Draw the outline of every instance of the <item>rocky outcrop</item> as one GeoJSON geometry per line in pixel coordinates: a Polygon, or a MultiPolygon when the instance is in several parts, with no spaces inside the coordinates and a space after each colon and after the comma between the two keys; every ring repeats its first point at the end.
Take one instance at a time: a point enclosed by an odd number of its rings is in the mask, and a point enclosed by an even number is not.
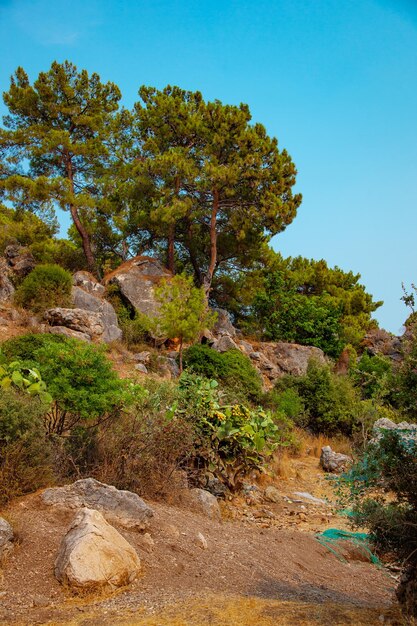
{"type": "Polygon", "coordinates": [[[333,451],[330,446],[324,446],[321,451],[320,464],[324,471],[332,473],[340,473],[344,471],[352,462],[352,458],[350,456],[339,453],[333,451]]]}
{"type": "Polygon", "coordinates": [[[102,337],[104,330],[104,326],[101,314],[89,312],[83,309],[77,308],[73,309],[57,307],[45,311],[44,318],[51,326],[65,327],[87,335],[91,338],[95,338],[102,337]]]}
{"type": "Polygon", "coordinates": [[[382,329],[373,329],[365,336],[362,342],[362,347],[372,356],[379,355],[386,356],[395,362],[401,361],[403,357],[402,351],[403,347],[403,341],[404,337],[398,337],[393,335],[382,329]]]}
{"type": "Polygon", "coordinates": [[[158,305],[156,301],[154,291],[156,286],[164,279],[170,279],[171,273],[156,259],[144,256],[138,256],[123,264],[104,278],[104,284],[117,286],[122,296],[133,308],[141,313],[148,315],[155,315],[158,310],[158,305]]]}
{"type": "Polygon", "coordinates": [[[34,268],[36,264],[35,260],[30,250],[19,245],[10,245],[5,249],[4,256],[8,265],[16,277],[23,278],[29,274],[34,268]]]}
{"type": "Polygon", "coordinates": [[[4,258],[0,258],[0,302],[5,302],[12,299],[15,289],[13,281],[13,277],[22,279],[31,272],[35,265],[35,261],[31,253],[28,249],[18,245],[10,245],[5,249],[4,258]]]}
{"type": "Polygon", "coordinates": [[[99,510],[109,521],[117,523],[124,527],[142,530],[148,527],[150,520],[153,516],[153,511],[137,494],[127,491],[119,490],[114,487],[102,483],[92,478],[78,480],[69,486],[51,488],[44,491],[41,495],[41,499],[44,504],[66,509],[76,509],[82,507],[88,507],[99,510]]]}
{"type": "Polygon", "coordinates": [[[11,550],[14,537],[14,533],[11,526],[4,518],[0,517],[0,557],[1,557],[11,550]]]}
{"type": "Polygon", "coordinates": [[[61,583],[77,589],[93,590],[102,587],[119,587],[130,583],[136,578],[140,570],[140,560],[135,550],[120,534],[115,528],[108,524],[99,511],[86,508],[78,512],[60,546],[59,551],[55,564],[55,576],[61,583]]]}
{"type": "Polygon", "coordinates": [[[395,431],[404,440],[417,442],[417,424],[405,422],[395,423],[387,418],[381,418],[374,423],[373,430],[374,436],[371,443],[377,443],[385,431],[395,431]]]}
{"type": "Polygon", "coordinates": [[[112,305],[104,299],[98,295],[94,295],[94,293],[100,293],[98,289],[93,285],[102,286],[97,283],[92,283],[91,279],[88,283],[89,292],[78,286],[74,286],[72,290],[72,299],[75,307],[92,313],[96,313],[101,316],[101,322],[103,327],[103,331],[100,338],[107,343],[112,341],[121,339],[122,332],[118,325],[118,321],[116,313],[112,305]]]}

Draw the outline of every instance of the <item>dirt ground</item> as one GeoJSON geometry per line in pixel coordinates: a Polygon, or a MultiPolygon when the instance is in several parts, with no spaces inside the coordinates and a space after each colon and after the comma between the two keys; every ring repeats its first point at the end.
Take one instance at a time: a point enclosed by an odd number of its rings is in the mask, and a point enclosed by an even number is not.
{"type": "Polygon", "coordinates": [[[344,528],[345,521],[335,515],[331,502],[332,488],[317,466],[317,459],[306,457],[293,462],[292,476],[276,484],[281,496],[277,503],[261,501],[256,492],[223,504],[223,522],[214,522],[199,514],[171,504],[150,503],[155,512],[148,534],[117,528],[137,550],[142,562],[142,576],[129,587],[109,595],[77,597],[61,587],[53,575],[54,560],[61,540],[75,513],[64,512],[42,506],[38,493],[19,499],[0,513],[12,523],[17,535],[17,543],[2,565],[0,583],[0,624],[70,624],[88,626],[119,624],[143,625],[256,624],[268,626],[274,624],[364,624],[401,623],[392,621],[393,593],[396,582],[387,570],[367,562],[360,556],[352,554],[343,562],[315,539],[315,532],[331,527],[344,528]],[[302,490],[329,502],[325,504],[312,503],[293,494],[302,490]],[[207,548],[202,545],[199,533],[205,537],[207,548]]]}

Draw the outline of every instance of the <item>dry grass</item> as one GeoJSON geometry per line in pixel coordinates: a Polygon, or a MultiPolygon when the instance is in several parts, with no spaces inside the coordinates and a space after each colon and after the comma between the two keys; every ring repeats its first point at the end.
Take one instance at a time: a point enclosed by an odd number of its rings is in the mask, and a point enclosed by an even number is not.
{"type": "Polygon", "coordinates": [[[274,477],[279,478],[283,480],[287,480],[295,475],[294,470],[292,463],[291,458],[287,450],[279,450],[275,455],[273,460],[271,464],[271,471],[274,477]]]}
{"type": "MultiPolygon", "coordinates": [[[[397,610],[370,609],[332,604],[315,604],[299,602],[281,601],[239,597],[231,598],[213,596],[206,598],[200,598],[165,608],[153,615],[129,617],[120,615],[98,621],[94,620],[94,613],[88,616],[92,621],[87,623],[108,625],[115,624],[130,626],[200,626],[206,625],[217,626],[339,626],[345,625],[358,626],[372,626],[383,623],[398,626],[411,625],[416,623],[401,617],[397,610]]],[[[81,622],[76,620],[66,624],[76,626],[81,622]]],[[[85,613],[81,621],[85,623],[86,617],[85,613]]]]}
{"type": "Polygon", "coordinates": [[[336,452],[349,455],[352,455],[352,442],[348,437],[341,435],[330,437],[321,434],[317,435],[313,435],[301,429],[297,429],[297,432],[299,440],[299,449],[298,454],[301,456],[312,456],[318,458],[320,457],[322,447],[329,445],[336,452]]]}

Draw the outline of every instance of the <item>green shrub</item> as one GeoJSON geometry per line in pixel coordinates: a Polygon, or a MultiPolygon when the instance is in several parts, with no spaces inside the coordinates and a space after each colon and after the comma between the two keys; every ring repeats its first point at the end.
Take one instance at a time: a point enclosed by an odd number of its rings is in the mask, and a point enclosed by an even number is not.
{"type": "Polygon", "coordinates": [[[252,401],[257,402],[262,398],[262,381],[258,372],[253,366],[249,358],[238,350],[231,350],[223,353],[219,353],[205,345],[194,345],[187,349],[184,354],[184,364],[186,369],[190,369],[197,374],[220,381],[236,398],[248,399],[252,401]]]}
{"type": "Polygon", "coordinates": [[[274,408],[285,415],[285,416],[294,421],[300,426],[302,425],[303,417],[305,414],[305,408],[304,403],[296,388],[290,387],[280,392],[274,389],[266,395],[264,401],[266,405],[274,408]]]}
{"type": "Polygon", "coordinates": [[[51,409],[47,414],[47,431],[61,435],[70,430],[77,424],[91,426],[118,413],[125,402],[129,402],[129,387],[118,376],[104,353],[104,348],[99,347],[76,340],[47,334],[30,334],[25,336],[8,340],[2,344],[2,349],[6,357],[24,359],[24,365],[37,367],[54,401],[51,409]]]}
{"type": "Polygon", "coordinates": [[[350,370],[351,377],[355,385],[360,389],[361,395],[364,399],[372,399],[370,398],[382,399],[389,394],[389,390],[392,378],[392,366],[390,360],[386,357],[378,355],[372,356],[365,352],[362,356],[357,364],[350,370]]]}
{"type": "Polygon", "coordinates": [[[239,404],[225,406],[221,404],[217,382],[186,372],[181,377],[179,383],[179,397],[174,412],[174,416],[182,416],[194,426],[197,437],[197,452],[193,460],[194,467],[199,468],[200,474],[210,472],[233,491],[239,487],[244,476],[252,470],[262,471],[268,458],[278,446],[290,445],[287,428],[279,427],[269,412],[259,408],[252,408],[239,404]]]}
{"type": "Polygon", "coordinates": [[[3,390],[0,396],[0,505],[7,503],[10,499],[34,491],[53,482],[52,453],[50,442],[45,439],[42,423],[44,408],[38,398],[8,390],[3,390]]]}
{"type": "Polygon", "coordinates": [[[37,263],[46,264],[57,264],[62,267],[71,272],[87,269],[85,258],[82,248],[77,246],[69,240],[63,239],[52,239],[41,242],[35,243],[29,247],[37,263]]]}
{"type": "Polygon", "coordinates": [[[417,617],[417,444],[408,431],[401,435],[396,431],[385,431],[378,442],[369,445],[362,457],[350,471],[339,479],[339,488],[346,494],[346,486],[349,502],[353,507],[351,517],[352,523],[357,526],[369,528],[370,538],[380,555],[396,556],[404,567],[405,572],[397,591],[398,598],[408,612],[417,617]]]}
{"type": "Polygon", "coordinates": [[[38,265],[21,283],[15,293],[15,301],[18,305],[28,309],[36,313],[41,313],[47,309],[59,306],[65,307],[70,305],[71,301],[71,296],[72,278],[70,273],[59,266],[51,264],[52,265],[38,265]]]}
{"type": "MultiPolygon", "coordinates": [[[[312,360],[305,376],[296,377],[286,376],[278,381],[274,392],[278,400],[278,407],[283,392],[290,388],[296,392],[300,399],[300,414],[292,417],[298,425],[309,428],[314,433],[334,434],[339,432],[350,436],[355,425],[360,405],[360,400],[358,394],[349,378],[345,376],[340,376],[333,373],[328,365],[323,366],[312,360]]],[[[292,401],[295,409],[294,399],[295,395],[293,392],[292,401]]]]}

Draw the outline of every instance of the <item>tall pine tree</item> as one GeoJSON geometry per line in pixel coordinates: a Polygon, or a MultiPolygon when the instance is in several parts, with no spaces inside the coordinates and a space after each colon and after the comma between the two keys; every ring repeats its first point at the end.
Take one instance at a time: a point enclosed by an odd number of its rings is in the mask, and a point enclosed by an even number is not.
{"type": "Polygon", "coordinates": [[[41,72],[32,86],[25,71],[20,66],[12,77],[10,89],[2,95],[10,113],[4,117],[4,128],[0,130],[0,149],[3,159],[3,166],[0,175],[0,189],[5,197],[16,206],[58,207],[70,212],[73,223],[80,237],[88,267],[94,271],[96,266],[89,228],[89,222],[101,201],[98,180],[108,157],[109,136],[112,126],[112,118],[117,110],[121,95],[117,86],[111,82],[103,84],[95,72],[90,76],[86,70],[79,71],[72,63],[66,61],[61,64],[54,62],[48,72],[41,72]]]}

